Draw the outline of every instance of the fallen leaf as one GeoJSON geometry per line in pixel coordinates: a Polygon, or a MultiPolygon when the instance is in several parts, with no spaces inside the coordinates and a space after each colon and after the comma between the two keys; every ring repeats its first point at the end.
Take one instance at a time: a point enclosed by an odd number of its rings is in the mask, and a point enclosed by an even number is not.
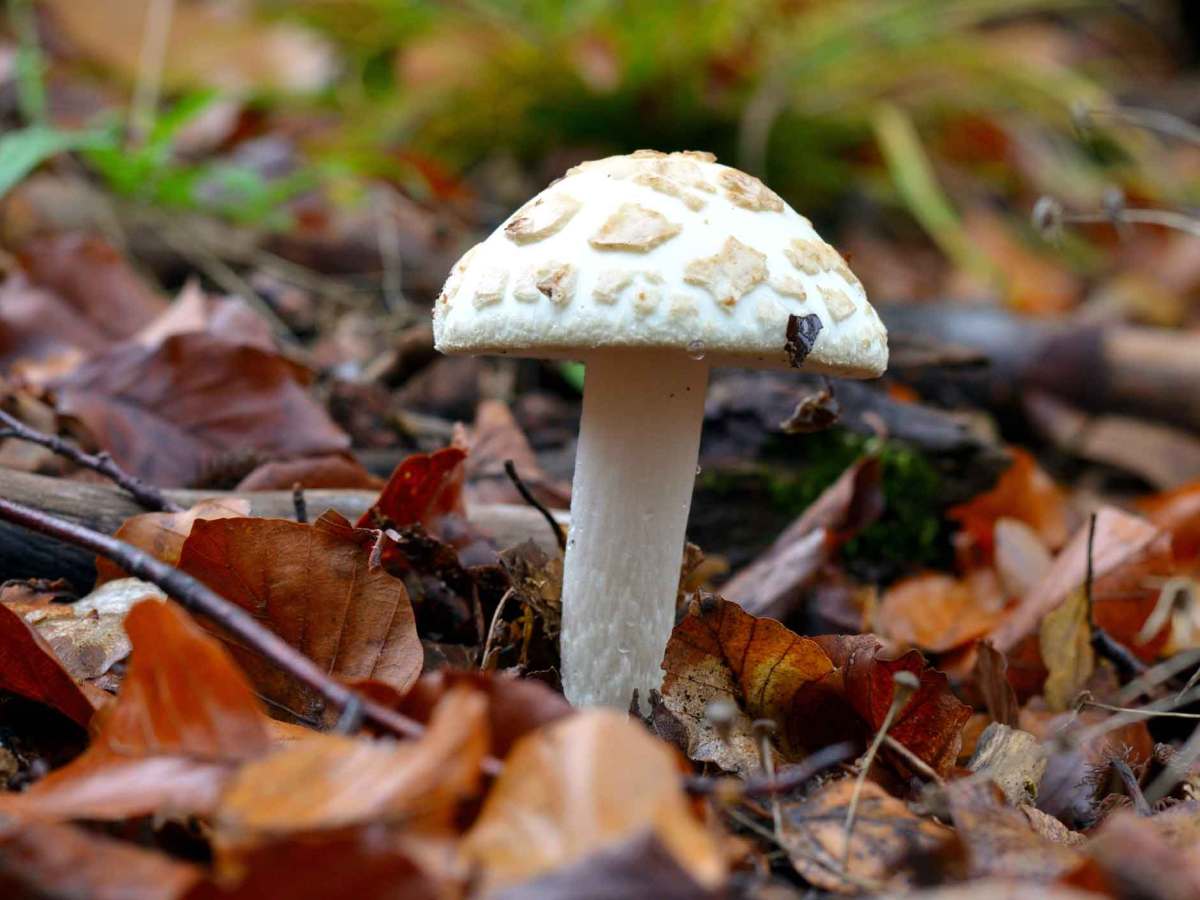
{"type": "MultiPolygon", "coordinates": [[[[423,654],[405,585],[371,559],[380,533],[355,527],[332,511],[310,525],[280,519],[230,518],[196,520],[180,554],[179,567],[252,614],[330,674],[342,679],[376,679],[403,693],[420,676],[423,654]]],[[[262,694],[308,723],[322,721],[324,699],[252,651],[234,644],[230,650],[262,694]]]]}
{"type": "Polygon", "coordinates": [[[764,554],[736,575],[721,589],[724,595],[755,615],[785,619],[796,596],[840,546],[877,518],[883,511],[880,462],[877,457],[867,456],[850,466],[805,512],[798,520],[787,528],[764,554]]]}
{"type": "Polygon", "coordinates": [[[455,670],[443,670],[436,673],[422,676],[405,696],[397,707],[398,711],[420,722],[429,722],[448,691],[468,689],[484,696],[487,701],[487,721],[491,755],[503,759],[516,741],[533,731],[571,714],[575,711],[560,693],[535,680],[518,678],[503,674],[455,670]]]}
{"type": "Polygon", "coordinates": [[[478,867],[483,894],[511,887],[581,861],[596,853],[610,850],[639,835],[651,832],[680,867],[700,886],[713,889],[725,879],[725,862],[713,833],[701,822],[682,789],[680,776],[684,764],[677,754],[623,714],[591,708],[526,735],[515,744],[478,817],[460,845],[465,861],[478,867]]]}
{"type": "Polygon", "coordinates": [[[99,237],[75,233],[66,233],[35,238],[22,244],[17,258],[33,283],[51,292],[71,306],[77,316],[113,342],[130,337],[168,308],[164,297],[135,271],[116,249],[99,237]]]}
{"type": "Polygon", "coordinates": [[[6,369],[18,362],[26,380],[41,384],[43,371],[49,371],[56,375],[74,368],[87,354],[102,351],[110,345],[111,340],[99,325],[80,315],[76,309],[52,292],[31,284],[24,275],[17,273],[6,278],[0,286],[0,362],[6,369]]]}
{"type": "Polygon", "coordinates": [[[473,504],[492,503],[521,503],[525,502],[505,472],[505,462],[511,460],[520,479],[537,499],[549,508],[568,508],[570,495],[569,486],[552,480],[543,470],[533,450],[508,406],[496,400],[484,400],[478,406],[471,434],[465,473],[470,498],[473,504]]]}
{"type": "Polygon", "coordinates": [[[771,719],[776,725],[776,745],[788,760],[797,760],[810,745],[807,740],[806,690],[833,672],[832,661],[815,641],[797,635],[775,620],[753,617],[736,604],[708,594],[691,602],[687,615],[676,624],[665,651],[663,667],[666,673],[661,690],[664,705],[687,730],[687,756],[696,761],[717,763],[721,768],[748,776],[760,768],[757,742],[750,727],[754,719],[771,719]],[[727,730],[718,730],[706,712],[713,702],[728,702],[737,713],[727,730]]]}
{"type": "Polygon", "coordinates": [[[148,347],[156,346],[172,335],[200,332],[231,342],[256,347],[268,353],[276,353],[278,349],[270,324],[238,297],[219,297],[207,294],[195,280],[190,280],[183,288],[177,298],[161,313],[132,335],[133,340],[148,347]]]}
{"type": "Polygon", "coordinates": [[[127,470],[163,487],[195,484],[224,455],[252,451],[267,457],[304,457],[346,451],[349,439],[309,395],[293,363],[255,347],[235,344],[206,333],[173,335],[151,349],[134,343],[121,344],[85,363],[51,384],[59,412],[80,419],[97,443],[127,470]]]}
{"type": "Polygon", "coordinates": [[[452,445],[430,454],[415,454],[408,457],[396,467],[375,504],[358,520],[357,527],[385,529],[418,524],[433,536],[441,536],[441,521],[447,517],[466,518],[466,510],[462,496],[465,474],[466,451],[452,445]]]}
{"type": "Polygon", "coordinates": [[[989,552],[993,549],[995,523],[1002,518],[1010,518],[1023,522],[1033,529],[1051,550],[1061,547],[1068,537],[1068,511],[1065,497],[1050,478],[1037,465],[1032,455],[1020,448],[1011,447],[1012,463],[992,489],[966,503],[950,508],[946,513],[947,517],[958,522],[980,547],[989,552]]]}
{"type": "Polygon", "coordinates": [[[71,825],[9,820],[0,825],[0,895],[12,898],[87,898],[91,900],[176,900],[202,878],[202,871],[198,866],[173,859],[163,854],[71,825]]]}
{"type": "MultiPolygon", "coordinates": [[[[126,520],[113,536],[144,551],[172,566],[178,565],[183,545],[197,520],[243,517],[250,516],[250,501],[240,498],[221,498],[201,501],[183,512],[142,513],[126,520]]],[[[106,557],[98,557],[96,563],[98,585],[114,579],[125,578],[127,573],[106,557]]]]}
{"type": "Polygon", "coordinates": [[[972,877],[1011,877],[1050,882],[1079,864],[1083,856],[1078,849],[1064,840],[1049,839],[1037,830],[1022,810],[1005,804],[998,788],[989,782],[964,779],[947,785],[947,797],[956,832],[966,851],[968,873],[972,877]]]}
{"type": "Polygon", "coordinates": [[[953,650],[988,634],[998,622],[1005,606],[1005,598],[991,569],[978,569],[961,578],[939,573],[925,573],[904,578],[892,584],[884,593],[874,619],[880,632],[900,645],[937,653],[953,650]]]}
{"type": "Polygon", "coordinates": [[[982,641],[978,646],[974,676],[974,681],[981,694],[988,712],[992,719],[1001,724],[1014,727],[1018,724],[1019,705],[1013,688],[1007,677],[1008,661],[1005,655],[996,650],[989,641],[982,641]]]}
{"type": "Polygon", "coordinates": [[[817,888],[840,893],[858,893],[865,888],[874,893],[886,891],[890,895],[913,885],[913,873],[905,864],[910,857],[932,852],[951,839],[952,831],[936,822],[916,816],[905,803],[891,796],[875,782],[864,781],[847,852],[846,818],[854,789],[854,779],[842,778],[825,783],[801,803],[784,805],[783,844],[796,871],[817,888]]]}
{"type": "Polygon", "coordinates": [[[449,829],[459,805],[478,794],[482,777],[481,764],[488,747],[486,698],[468,687],[448,690],[435,709],[425,732],[418,740],[402,742],[317,734],[244,765],[232,779],[214,816],[218,844],[225,855],[262,841],[299,833],[335,830],[365,824],[403,823],[406,831],[438,832],[449,829]]]}
{"type": "Polygon", "coordinates": [[[46,705],[57,710],[81,726],[86,727],[92,718],[94,707],[75,680],[55,655],[49,645],[21,615],[4,605],[0,605],[0,689],[46,705]]]}
{"type": "Polygon", "coordinates": [[[375,490],[381,486],[381,481],[371,474],[354,459],[340,455],[325,455],[294,460],[267,462],[257,467],[238,483],[235,490],[242,492],[276,490],[290,490],[297,484],[303,489],[354,489],[375,490]]]}
{"type": "Polygon", "coordinates": [[[993,531],[994,543],[994,557],[996,572],[1007,597],[1024,597],[1043,579],[1052,565],[1053,559],[1049,550],[1039,534],[1027,524],[1017,519],[1004,517],[996,520],[993,531]]]}
{"type": "MultiPolygon", "coordinates": [[[[1085,523],[1076,533],[1037,586],[1009,611],[991,635],[991,640],[999,651],[1011,650],[1023,638],[1036,632],[1043,618],[1084,582],[1087,566],[1088,527],[1085,523]]],[[[1102,618],[1101,582],[1106,576],[1157,552],[1156,542],[1166,542],[1164,534],[1145,520],[1107,506],[1097,513],[1093,550],[1095,616],[1098,624],[1104,625],[1102,618]]],[[[1150,609],[1146,607],[1141,622],[1149,615],[1150,609]]]]}
{"type": "Polygon", "coordinates": [[[122,578],[105,584],[73,603],[45,606],[24,613],[25,620],[35,627],[73,678],[80,681],[97,678],[109,671],[112,666],[129,655],[131,645],[124,628],[125,616],[138,601],[150,598],[166,599],[166,595],[156,585],[133,578],[122,578]]]}
{"type": "Polygon", "coordinates": [[[708,890],[699,885],[652,832],[644,832],[614,846],[592,853],[580,861],[526,882],[488,894],[490,900],[561,900],[568,897],[572,900],[612,900],[616,898],[652,897],[656,900],[715,900],[726,895],[718,890],[708,890]]]}
{"type": "Polygon", "coordinates": [[[289,900],[324,900],[331,897],[352,897],[356,900],[445,900],[461,895],[461,879],[447,879],[427,866],[420,853],[413,852],[400,840],[381,835],[380,830],[369,826],[330,832],[291,834],[277,840],[266,840],[240,853],[232,869],[190,890],[182,900],[260,900],[265,897],[285,897],[289,900]]]}
{"type": "Polygon", "coordinates": [[[1087,858],[1077,869],[1064,877],[1065,883],[1116,897],[1141,897],[1180,900],[1200,896],[1200,851],[1197,847],[1196,804],[1192,801],[1145,818],[1128,811],[1118,811],[1107,818],[1085,847],[1087,858]],[[1181,830],[1176,828],[1182,819],[1185,827],[1181,830]]]}
{"type": "Polygon", "coordinates": [[[1049,710],[1060,713],[1072,706],[1075,698],[1091,676],[1095,667],[1095,656],[1091,641],[1092,631],[1088,615],[1088,604],[1085,590],[1081,587],[1071,592],[1063,602],[1045,615],[1040,626],[1039,636],[1041,655],[1046,664],[1048,673],[1043,690],[1049,710]]]}
{"type": "Polygon", "coordinates": [[[882,645],[874,635],[839,636],[835,635],[814,638],[838,668],[845,698],[873,734],[881,727],[894,696],[894,675],[901,671],[911,672],[919,678],[920,686],[895,717],[888,734],[906,747],[940,774],[946,775],[954,765],[962,745],[962,730],[971,715],[971,708],[955,697],[944,674],[929,667],[919,652],[911,651],[895,659],[882,658],[882,645]]]}
{"type": "Polygon", "coordinates": [[[1195,481],[1170,491],[1139,500],[1138,505],[1150,522],[1171,535],[1174,553],[1178,560],[1194,566],[1200,558],[1200,481],[1195,481]]]}
{"type": "Polygon", "coordinates": [[[171,602],[143,601],[126,615],[125,625],[134,649],[116,701],[103,712],[93,743],[81,757],[53,772],[21,794],[0,794],[0,811],[44,819],[85,819],[117,820],[153,812],[200,813],[212,810],[233,766],[267,752],[270,746],[266,719],[248,682],[222,647],[171,602]]]}

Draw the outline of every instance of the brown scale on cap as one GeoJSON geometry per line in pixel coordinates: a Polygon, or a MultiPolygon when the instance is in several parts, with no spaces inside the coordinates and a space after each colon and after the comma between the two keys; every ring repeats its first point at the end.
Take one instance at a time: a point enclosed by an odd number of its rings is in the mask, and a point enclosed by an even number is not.
{"type": "Polygon", "coordinates": [[[734,307],[743,296],[767,278],[766,256],[730,236],[717,254],[692,261],[685,269],[684,281],[702,287],[710,293],[719,305],[726,308],[734,307]]]}
{"type": "Polygon", "coordinates": [[[625,203],[620,206],[588,242],[597,249],[646,252],[679,234],[682,227],[673,223],[660,213],[635,203],[625,203]]]}

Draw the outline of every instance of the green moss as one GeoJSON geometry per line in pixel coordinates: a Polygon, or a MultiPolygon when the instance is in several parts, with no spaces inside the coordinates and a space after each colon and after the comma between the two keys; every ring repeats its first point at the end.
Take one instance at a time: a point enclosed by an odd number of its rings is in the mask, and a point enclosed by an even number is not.
{"type": "Polygon", "coordinates": [[[842,559],[851,570],[874,578],[896,575],[916,567],[946,565],[951,556],[950,531],[942,513],[941,477],[923,454],[899,442],[865,438],[839,429],[805,437],[799,445],[795,439],[780,440],[767,453],[772,462],[768,496],[780,511],[793,517],[799,515],[863,453],[878,451],[882,464],[882,488],[886,500],[882,517],[845,545],[842,559]],[[781,455],[801,466],[779,467],[781,455]],[[803,457],[797,460],[797,450],[803,457]]]}

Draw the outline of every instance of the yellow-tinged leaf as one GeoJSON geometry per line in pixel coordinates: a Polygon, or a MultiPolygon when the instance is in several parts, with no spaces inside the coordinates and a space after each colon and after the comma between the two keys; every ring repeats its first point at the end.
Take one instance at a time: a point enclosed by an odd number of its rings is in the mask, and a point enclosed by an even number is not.
{"type": "Polygon", "coordinates": [[[1040,651],[1048,671],[1043,692],[1048,705],[1052,711],[1062,711],[1068,708],[1094,670],[1095,661],[1087,612],[1087,601],[1085,590],[1081,587],[1070,593],[1064,601],[1043,618],[1039,634],[1040,651]]]}

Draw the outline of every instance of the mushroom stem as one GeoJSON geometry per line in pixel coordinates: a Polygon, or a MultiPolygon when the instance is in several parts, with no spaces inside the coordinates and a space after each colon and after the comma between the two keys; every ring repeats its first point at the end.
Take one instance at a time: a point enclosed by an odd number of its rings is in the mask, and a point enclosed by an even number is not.
{"type": "Polygon", "coordinates": [[[636,688],[644,706],[650,690],[660,687],[662,656],[674,622],[686,525],[695,478],[709,364],[675,351],[641,349],[598,351],[588,358],[571,508],[571,524],[564,565],[561,649],[563,685],[567,697],[574,705],[604,705],[627,709],[636,688]]]}

